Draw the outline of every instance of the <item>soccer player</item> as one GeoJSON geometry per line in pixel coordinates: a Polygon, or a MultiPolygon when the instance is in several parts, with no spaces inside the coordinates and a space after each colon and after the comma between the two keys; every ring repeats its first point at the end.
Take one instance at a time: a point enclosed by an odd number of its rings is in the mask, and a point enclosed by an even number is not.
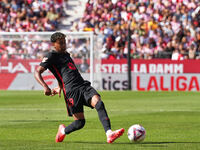
{"type": "Polygon", "coordinates": [[[73,117],[74,121],[66,127],[64,124],[59,125],[58,131],[55,140],[57,142],[62,142],[67,134],[69,134],[74,131],[78,130],[84,127],[85,123],[85,120],[83,107],[84,105],[93,108],[95,108],[98,113],[99,118],[103,126],[106,133],[107,139],[107,143],[111,143],[119,137],[124,134],[124,128],[119,129],[115,131],[112,131],[110,121],[108,116],[103,102],[100,97],[99,93],[91,86],[89,81],[83,79],[76,67],[70,55],[66,50],[66,41],[65,36],[62,32],[57,32],[51,35],[51,41],[54,47],[54,49],[45,56],[39,66],[35,72],[35,77],[38,82],[43,86],[44,90],[44,94],[47,96],[53,96],[57,94],[61,95],[61,90],[63,90],[64,95],[67,109],[68,111],[68,115],[73,117]],[[51,90],[48,86],[43,79],[42,74],[46,69],[50,70],[58,81],[58,87],[51,90]]]}

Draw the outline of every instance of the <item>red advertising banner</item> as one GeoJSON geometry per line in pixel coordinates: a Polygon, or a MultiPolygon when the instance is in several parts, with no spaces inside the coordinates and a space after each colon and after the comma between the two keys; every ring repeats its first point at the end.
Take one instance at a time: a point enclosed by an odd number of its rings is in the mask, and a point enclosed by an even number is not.
{"type": "MultiPolygon", "coordinates": [[[[200,91],[200,60],[189,60],[175,61],[164,59],[155,59],[153,60],[132,60],[132,90],[137,91],[200,91]]],[[[42,88],[34,79],[33,73],[40,62],[40,60],[13,60],[0,60],[0,89],[9,90],[41,90],[42,88]]],[[[110,90],[125,90],[128,88],[127,73],[127,59],[121,60],[102,60],[101,65],[97,64],[94,65],[94,69],[98,75],[98,72],[102,72],[101,77],[102,78],[95,82],[97,85],[97,89],[110,90]]],[[[47,73],[44,77],[44,81],[45,80],[49,86],[55,86],[57,83],[52,75],[47,73]]],[[[82,60],[78,59],[74,59],[76,64],[80,64],[82,60]]],[[[82,74],[87,75],[86,79],[89,79],[89,74],[82,74]]]]}
{"type": "MultiPolygon", "coordinates": [[[[180,73],[200,73],[200,60],[190,60],[174,61],[166,59],[155,59],[151,60],[132,60],[132,71],[136,73],[166,73],[164,74],[171,73],[177,74],[180,73]]],[[[33,73],[37,65],[39,65],[40,61],[41,60],[1,60],[0,63],[0,73],[33,73]]],[[[111,73],[126,73],[127,71],[127,61],[126,59],[122,59],[120,60],[102,60],[102,64],[101,65],[97,64],[94,66],[96,71],[96,72],[111,73]]],[[[75,64],[80,64],[82,60],[76,59],[75,60],[75,64]]]]}
{"type": "MultiPolygon", "coordinates": [[[[147,60],[143,60],[135,59],[137,60],[132,60],[132,66],[131,70],[136,73],[179,73],[200,73],[200,60],[190,60],[174,61],[167,59],[159,59],[147,60]]],[[[103,60],[102,62],[101,69],[97,67],[97,70],[107,73],[123,73],[127,72],[127,60],[125,59],[121,59],[123,60],[103,60]]]]}
{"type": "Polygon", "coordinates": [[[11,84],[16,77],[16,74],[2,73],[0,73],[0,89],[6,90],[7,89],[8,89],[11,84]]]}
{"type": "Polygon", "coordinates": [[[28,60],[22,59],[24,60],[9,59],[11,60],[0,60],[0,73],[32,73],[34,72],[37,65],[39,65],[40,61],[41,60],[28,60]]]}
{"type": "Polygon", "coordinates": [[[132,85],[136,85],[135,90],[140,91],[199,91],[200,89],[200,80],[199,75],[197,76],[193,74],[184,74],[182,75],[164,75],[166,76],[160,75],[153,75],[145,76],[137,75],[135,80],[136,80],[135,84],[132,85]],[[145,79],[145,83],[144,81],[141,81],[145,79]]]}
{"type": "MultiPolygon", "coordinates": [[[[137,91],[200,91],[200,74],[148,74],[134,73],[136,74],[132,74],[132,90],[137,91]]],[[[104,74],[102,77],[102,89],[105,90],[127,90],[128,88],[127,74],[116,74],[115,75],[109,74],[104,74]]]]}

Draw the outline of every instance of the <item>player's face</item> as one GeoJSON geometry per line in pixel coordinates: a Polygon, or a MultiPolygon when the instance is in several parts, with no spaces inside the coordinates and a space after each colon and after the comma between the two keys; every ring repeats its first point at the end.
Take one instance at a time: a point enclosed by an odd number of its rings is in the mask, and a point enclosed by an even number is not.
{"type": "Polygon", "coordinates": [[[64,52],[66,49],[66,42],[65,38],[60,38],[62,39],[58,39],[54,44],[54,48],[55,46],[56,51],[60,52],[64,52]]]}

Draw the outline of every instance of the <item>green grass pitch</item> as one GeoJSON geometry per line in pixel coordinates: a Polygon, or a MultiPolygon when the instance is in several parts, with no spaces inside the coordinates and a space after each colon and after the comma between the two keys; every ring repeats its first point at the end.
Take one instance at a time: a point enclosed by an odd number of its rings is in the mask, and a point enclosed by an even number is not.
{"type": "Polygon", "coordinates": [[[113,130],[123,127],[125,128],[125,133],[122,137],[118,139],[112,144],[107,144],[105,134],[97,115],[96,111],[89,108],[85,107],[86,124],[84,128],[69,135],[67,135],[62,143],[55,143],[54,141],[58,126],[63,123],[67,125],[73,121],[67,114],[63,97],[59,99],[57,95],[54,97],[48,97],[44,96],[42,91],[0,91],[0,150],[60,150],[64,149],[71,150],[105,150],[163,150],[195,150],[200,149],[200,93],[196,92],[134,92],[126,91],[112,92],[108,91],[100,93],[105,104],[111,121],[113,130]],[[143,143],[136,144],[129,142],[126,133],[129,127],[134,124],[142,124],[146,130],[146,137],[143,143]]]}

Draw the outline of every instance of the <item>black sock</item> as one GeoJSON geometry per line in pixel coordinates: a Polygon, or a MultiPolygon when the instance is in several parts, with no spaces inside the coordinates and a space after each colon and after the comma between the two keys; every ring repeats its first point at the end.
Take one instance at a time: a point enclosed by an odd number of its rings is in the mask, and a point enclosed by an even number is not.
{"type": "Polygon", "coordinates": [[[98,113],[99,118],[104,128],[105,132],[110,129],[111,129],[111,127],[110,120],[108,116],[103,102],[102,101],[98,101],[95,107],[98,113]]]}
{"type": "Polygon", "coordinates": [[[81,120],[76,120],[69,125],[65,128],[65,134],[68,134],[72,132],[80,129],[84,127],[85,123],[85,119],[79,119],[81,120]]]}

